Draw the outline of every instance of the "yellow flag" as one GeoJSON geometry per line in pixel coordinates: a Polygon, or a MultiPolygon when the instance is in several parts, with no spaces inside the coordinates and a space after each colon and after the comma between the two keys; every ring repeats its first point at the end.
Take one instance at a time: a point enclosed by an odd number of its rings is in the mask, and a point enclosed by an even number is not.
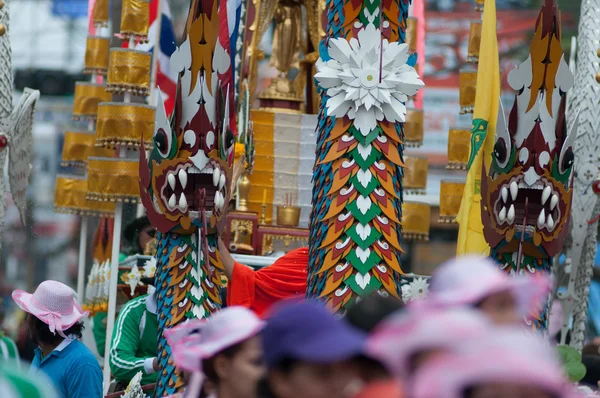
{"type": "Polygon", "coordinates": [[[457,255],[461,254],[472,253],[488,255],[489,251],[489,246],[484,237],[481,216],[481,191],[482,162],[485,162],[486,167],[489,171],[495,138],[500,93],[500,84],[499,61],[496,28],[496,9],[495,0],[485,0],[483,17],[475,100],[471,141],[471,151],[469,159],[467,179],[457,220],[459,224],[459,230],[457,248],[457,255]]]}

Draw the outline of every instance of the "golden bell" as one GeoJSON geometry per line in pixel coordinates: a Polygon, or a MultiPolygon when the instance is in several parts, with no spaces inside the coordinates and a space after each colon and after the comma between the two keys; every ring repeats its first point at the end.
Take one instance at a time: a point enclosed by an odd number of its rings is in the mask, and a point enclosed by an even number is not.
{"type": "Polygon", "coordinates": [[[460,70],[459,79],[459,92],[460,114],[473,113],[475,99],[477,79],[477,70],[460,70]]]}
{"type": "Polygon", "coordinates": [[[425,203],[415,202],[404,202],[402,205],[402,237],[406,240],[423,240],[428,241],[429,237],[431,213],[430,205],[425,203]]]}
{"type": "Polygon", "coordinates": [[[300,219],[301,208],[297,206],[277,206],[277,225],[284,226],[289,226],[294,227],[298,226],[300,219]]]}
{"type": "Polygon", "coordinates": [[[408,193],[424,194],[426,188],[428,169],[428,158],[423,156],[404,155],[404,161],[405,165],[404,169],[404,176],[402,180],[403,187],[406,191],[408,193]]]}
{"type": "Polygon", "coordinates": [[[466,170],[470,153],[470,148],[471,132],[469,128],[451,127],[448,136],[448,164],[447,169],[466,170]]]}
{"type": "Polygon", "coordinates": [[[6,33],[6,29],[5,25],[1,24],[0,25],[0,36],[2,36],[6,33]]]}
{"type": "Polygon", "coordinates": [[[405,41],[408,45],[409,53],[413,53],[417,51],[417,30],[419,22],[417,18],[413,17],[408,17],[407,20],[406,39],[405,41]]]}
{"type": "Polygon", "coordinates": [[[596,80],[599,84],[600,82],[600,73],[599,71],[596,75],[596,80]]]}
{"type": "Polygon", "coordinates": [[[4,6],[4,2],[1,0],[0,1],[0,11],[4,6]]]}
{"type": "Polygon", "coordinates": [[[480,20],[472,20],[470,27],[468,45],[467,58],[467,62],[473,63],[477,63],[479,57],[481,37],[482,21],[480,20]]]}
{"type": "Polygon", "coordinates": [[[442,180],[440,184],[440,201],[439,222],[444,223],[453,223],[459,211],[463,195],[465,185],[465,181],[452,181],[442,180]]]}
{"type": "Polygon", "coordinates": [[[412,109],[410,107],[407,111],[404,127],[404,142],[407,147],[419,147],[423,144],[424,130],[424,115],[423,110],[412,109]]]}
{"type": "Polygon", "coordinates": [[[600,57],[600,47],[597,51],[597,56],[600,57]]]}

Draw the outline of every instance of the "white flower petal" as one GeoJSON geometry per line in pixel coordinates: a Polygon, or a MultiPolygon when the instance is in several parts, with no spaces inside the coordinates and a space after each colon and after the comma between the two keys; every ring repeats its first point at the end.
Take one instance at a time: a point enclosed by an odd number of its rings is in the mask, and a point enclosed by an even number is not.
{"type": "Polygon", "coordinates": [[[327,111],[328,115],[337,117],[338,118],[342,118],[348,111],[348,110],[352,105],[352,101],[345,101],[345,96],[342,92],[332,97],[327,100],[327,111]]]}
{"type": "Polygon", "coordinates": [[[360,107],[356,112],[356,116],[354,119],[354,125],[359,131],[363,136],[366,136],[376,127],[377,123],[374,112],[374,110],[368,111],[363,107],[360,107]]]}
{"type": "Polygon", "coordinates": [[[352,49],[349,44],[348,41],[342,38],[331,38],[328,43],[328,52],[330,57],[341,63],[348,63],[350,54],[352,53],[352,49]]]}

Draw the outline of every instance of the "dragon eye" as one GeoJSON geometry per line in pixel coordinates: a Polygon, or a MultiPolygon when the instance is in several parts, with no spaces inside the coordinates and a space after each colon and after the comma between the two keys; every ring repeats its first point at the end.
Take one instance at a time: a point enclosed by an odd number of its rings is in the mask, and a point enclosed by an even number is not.
{"type": "Polygon", "coordinates": [[[229,129],[227,129],[226,134],[226,146],[228,149],[232,147],[234,143],[234,137],[233,132],[229,129]]]}
{"type": "Polygon", "coordinates": [[[567,170],[571,168],[574,162],[574,155],[573,151],[571,147],[569,147],[564,153],[561,160],[560,161],[560,169],[559,171],[564,174],[567,170]]]}
{"type": "Polygon", "coordinates": [[[155,143],[155,145],[158,150],[158,151],[163,158],[165,158],[169,155],[170,149],[169,140],[167,134],[164,129],[160,128],[156,133],[154,137],[155,143]]]}
{"type": "Polygon", "coordinates": [[[501,166],[505,165],[508,156],[506,143],[505,142],[503,138],[499,138],[496,142],[494,146],[494,155],[497,161],[501,166]]]}

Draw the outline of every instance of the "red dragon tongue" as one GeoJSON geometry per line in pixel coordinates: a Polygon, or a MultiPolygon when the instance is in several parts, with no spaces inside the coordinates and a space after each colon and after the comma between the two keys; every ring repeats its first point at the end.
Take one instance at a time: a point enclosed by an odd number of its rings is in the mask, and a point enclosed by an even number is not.
{"type": "Polygon", "coordinates": [[[197,201],[198,201],[197,205],[198,209],[202,209],[205,207],[206,197],[206,189],[204,188],[202,188],[198,190],[197,201]]]}

